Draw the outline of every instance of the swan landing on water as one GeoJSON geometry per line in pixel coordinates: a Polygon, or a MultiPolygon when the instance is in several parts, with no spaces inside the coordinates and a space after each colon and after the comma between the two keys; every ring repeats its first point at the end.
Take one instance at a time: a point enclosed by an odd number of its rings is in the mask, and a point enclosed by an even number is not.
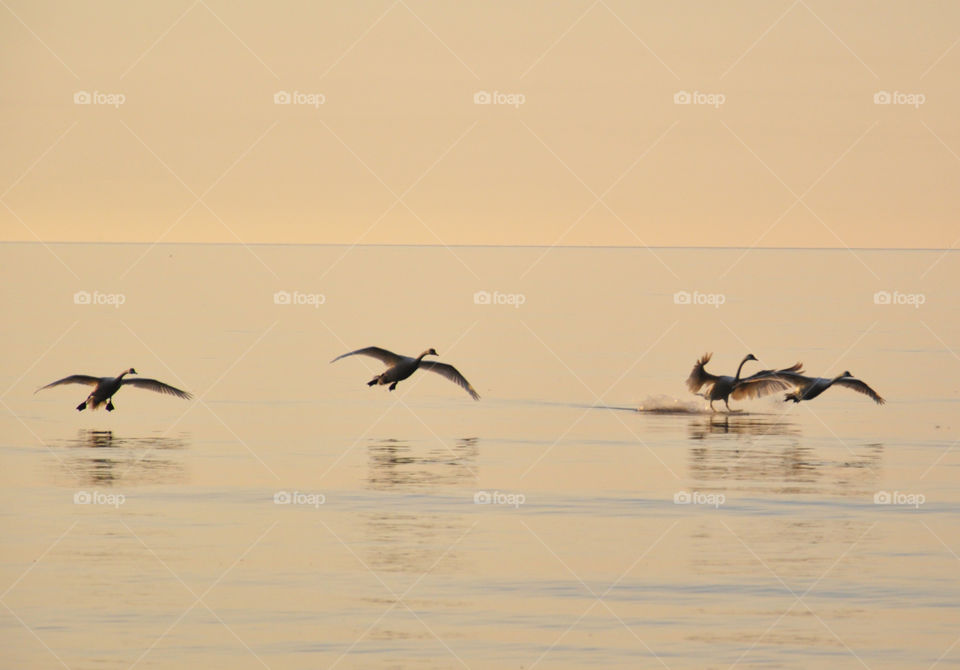
{"type": "Polygon", "coordinates": [[[409,378],[417,369],[422,368],[439,374],[466,390],[474,400],[479,400],[480,396],[471,385],[456,368],[450,365],[433,361],[424,361],[423,358],[428,355],[438,355],[435,349],[431,348],[425,351],[415,358],[399,355],[381,348],[371,346],[341,355],[330,361],[332,363],[343,358],[354,355],[364,355],[376,358],[388,366],[386,371],[370,380],[367,386],[382,385],[389,385],[389,390],[393,391],[399,382],[409,378]]]}
{"type": "Polygon", "coordinates": [[[783,376],[796,386],[794,391],[785,395],[784,400],[798,403],[802,401],[814,399],[832,386],[836,385],[845,387],[866,395],[881,405],[885,403],[884,399],[866,383],[852,376],[849,370],[834,378],[807,377],[793,372],[785,372],[783,376]]]}
{"type": "Polygon", "coordinates": [[[129,368],[116,377],[105,377],[101,378],[85,375],[71,375],[42,387],[35,392],[64,384],[81,384],[95,387],[86,400],[76,407],[79,412],[87,408],[94,410],[105,404],[106,411],[113,411],[112,396],[117,393],[122,386],[132,386],[174,396],[185,399],[191,399],[191,394],[156,380],[147,378],[125,379],[126,374],[137,374],[134,368],[129,368]]]}
{"type": "Polygon", "coordinates": [[[694,366],[686,382],[690,391],[709,400],[711,410],[715,411],[713,405],[715,400],[723,400],[728,410],[730,396],[735,400],[757,398],[790,388],[795,384],[784,375],[788,373],[802,373],[802,363],[797,363],[791,367],[778,370],[765,370],[744,378],[739,377],[745,362],[758,360],[752,354],[748,354],[740,363],[735,376],[718,376],[707,372],[704,367],[711,359],[713,353],[706,353],[694,366]]]}

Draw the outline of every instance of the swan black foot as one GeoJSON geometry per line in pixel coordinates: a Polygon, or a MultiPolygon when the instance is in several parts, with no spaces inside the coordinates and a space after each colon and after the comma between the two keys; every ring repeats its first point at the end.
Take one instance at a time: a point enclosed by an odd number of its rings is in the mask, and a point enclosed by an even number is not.
{"type": "Polygon", "coordinates": [[[395,390],[396,386],[397,386],[397,382],[393,382],[388,388],[390,392],[391,391],[395,390]]]}
{"type": "Polygon", "coordinates": [[[373,379],[367,383],[368,386],[372,386],[377,384],[378,382],[378,378],[375,378],[373,379]]]}
{"type": "Polygon", "coordinates": [[[109,411],[113,411],[115,408],[113,404],[112,405],[112,401],[108,400],[106,404],[105,408],[109,413],[109,411]]]}
{"type": "Polygon", "coordinates": [[[86,401],[82,402],[84,403],[79,404],[76,408],[77,411],[84,411],[82,410],[86,409],[86,401]]]}

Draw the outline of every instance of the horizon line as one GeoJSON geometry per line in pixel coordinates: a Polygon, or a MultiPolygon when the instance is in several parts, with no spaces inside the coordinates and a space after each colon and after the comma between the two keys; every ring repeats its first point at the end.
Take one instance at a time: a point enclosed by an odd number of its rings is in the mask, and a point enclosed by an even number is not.
{"type": "Polygon", "coordinates": [[[822,251],[911,251],[934,252],[955,252],[960,250],[955,247],[851,247],[751,246],[741,245],[719,246],[689,245],[616,245],[528,244],[474,244],[470,243],[450,244],[426,243],[421,244],[407,243],[357,243],[307,242],[207,242],[203,241],[175,242],[162,241],[154,242],[125,241],[27,240],[0,240],[0,245],[48,245],[181,246],[273,247],[357,247],[366,248],[385,247],[408,248],[450,248],[467,249],[471,248],[510,249],[562,249],[687,250],[822,251]]]}

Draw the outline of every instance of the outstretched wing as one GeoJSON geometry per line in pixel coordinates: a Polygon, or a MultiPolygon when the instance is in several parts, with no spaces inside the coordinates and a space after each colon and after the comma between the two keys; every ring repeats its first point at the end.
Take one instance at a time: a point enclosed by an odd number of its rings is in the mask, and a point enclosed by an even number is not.
{"type": "Polygon", "coordinates": [[[797,384],[808,381],[812,379],[801,374],[803,370],[803,364],[797,361],[793,366],[777,370],[762,370],[752,375],[743,378],[742,381],[747,381],[772,377],[778,377],[786,379],[797,384]]]}
{"type": "Polygon", "coordinates": [[[126,378],[122,380],[122,385],[128,385],[149,390],[160,393],[172,395],[184,399],[188,399],[193,398],[191,394],[187,392],[153,379],[145,378],[134,378],[128,379],[126,378]]]}
{"type": "Polygon", "coordinates": [[[80,384],[92,386],[96,386],[100,382],[100,378],[84,375],[71,375],[42,387],[38,389],[35,393],[39,391],[60,385],[69,384],[80,384]]]}
{"type": "Polygon", "coordinates": [[[859,379],[846,377],[836,380],[834,384],[846,387],[868,396],[878,404],[884,404],[885,400],[867,384],[859,379]]]}
{"type": "Polygon", "coordinates": [[[794,386],[794,382],[789,381],[785,378],[773,373],[763,377],[757,377],[762,374],[761,372],[756,375],[738,381],[731,393],[731,398],[738,400],[745,399],[752,399],[765,396],[780,391],[788,389],[794,386]]]}
{"type": "Polygon", "coordinates": [[[331,363],[346,357],[354,355],[364,355],[376,358],[388,366],[392,367],[407,357],[398,355],[382,348],[371,346],[343,354],[331,360],[331,363]]]}
{"type": "Polygon", "coordinates": [[[753,399],[798,386],[811,380],[799,373],[803,370],[802,362],[797,362],[792,366],[778,370],[764,370],[756,373],[739,381],[731,393],[732,399],[753,399]]]}
{"type": "Polygon", "coordinates": [[[456,368],[448,364],[430,361],[423,361],[420,365],[421,368],[433,371],[443,376],[466,390],[474,400],[480,400],[480,396],[471,385],[456,368]]]}
{"type": "Polygon", "coordinates": [[[713,353],[705,353],[697,362],[693,368],[686,382],[689,390],[694,393],[698,391],[705,385],[712,385],[717,380],[717,376],[711,374],[705,371],[704,367],[711,359],[713,353]]]}
{"type": "Polygon", "coordinates": [[[779,374],[784,375],[803,376],[799,374],[803,372],[803,366],[802,362],[796,362],[793,366],[775,371],[775,372],[779,374]]]}

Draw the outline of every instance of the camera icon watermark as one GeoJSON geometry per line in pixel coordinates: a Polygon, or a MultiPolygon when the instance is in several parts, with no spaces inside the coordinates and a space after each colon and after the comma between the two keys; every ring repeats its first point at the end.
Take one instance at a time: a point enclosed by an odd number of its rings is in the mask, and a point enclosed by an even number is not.
{"type": "Polygon", "coordinates": [[[925,94],[919,93],[906,93],[898,91],[889,92],[889,91],[882,90],[874,93],[873,98],[874,105],[903,105],[912,106],[917,109],[926,102],[926,98],[925,94]]]}
{"type": "Polygon", "coordinates": [[[125,95],[121,93],[105,93],[97,91],[90,92],[83,90],[78,90],[73,95],[73,103],[79,105],[102,105],[111,106],[118,108],[125,103],[126,99],[125,95]]]}
{"type": "Polygon", "coordinates": [[[74,493],[73,499],[74,504],[83,505],[103,505],[112,506],[118,508],[125,503],[125,495],[117,493],[106,493],[99,491],[85,491],[81,490],[74,493]]]}
{"type": "Polygon", "coordinates": [[[273,496],[274,505],[291,505],[312,506],[317,509],[326,502],[325,494],[295,491],[276,491],[273,496]]]}
{"type": "Polygon", "coordinates": [[[305,293],[298,291],[289,291],[281,290],[273,293],[273,302],[277,305],[296,305],[311,306],[317,309],[326,302],[325,294],[305,293]]]}
{"type": "Polygon", "coordinates": [[[474,504],[481,505],[495,505],[510,506],[517,509],[525,503],[526,499],[525,495],[521,493],[506,493],[498,491],[478,491],[473,495],[474,504]]]}
{"type": "Polygon", "coordinates": [[[690,492],[682,490],[673,494],[673,500],[674,504],[683,505],[705,505],[712,506],[716,509],[725,503],[725,495],[718,493],[704,493],[697,491],[690,492]]]}
{"type": "Polygon", "coordinates": [[[918,493],[912,493],[896,491],[891,492],[882,490],[876,492],[873,498],[874,504],[881,505],[891,505],[912,506],[917,509],[926,502],[925,495],[918,493]]]}
{"type": "Polygon", "coordinates": [[[526,303],[526,296],[521,293],[503,293],[499,291],[492,291],[480,290],[473,293],[473,302],[477,305],[508,305],[517,308],[526,303]]]}
{"type": "Polygon", "coordinates": [[[724,104],[726,100],[726,96],[721,93],[706,93],[697,91],[689,92],[684,90],[680,90],[673,94],[673,103],[679,105],[703,105],[715,107],[715,109],[724,104]]]}
{"type": "Polygon", "coordinates": [[[718,308],[726,302],[726,295],[718,293],[705,293],[695,290],[691,292],[681,290],[673,294],[673,303],[679,305],[709,305],[718,308]]]}
{"type": "Polygon", "coordinates": [[[103,293],[96,290],[92,292],[83,290],[73,293],[73,304],[80,305],[111,306],[118,308],[126,302],[126,298],[125,294],[119,293],[103,293]]]}
{"type": "Polygon", "coordinates": [[[326,102],[326,98],[324,94],[315,92],[313,93],[300,92],[295,90],[291,92],[281,90],[273,93],[273,103],[279,105],[296,105],[311,106],[317,109],[326,102]]]}
{"type": "Polygon", "coordinates": [[[897,290],[891,291],[880,290],[873,294],[873,302],[877,305],[903,305],[912,306],[917,309],[926,302],[926,296],[922,293],[903,293],[897,290]]]}
{"type": "Polygon", "coordinates": [[[489,92],[485,90],[475,91],[473,98],[473,102],[477,105],[502,105],[513,106],[515,109],[524,104],[526,100],[525,94],[519,93],[505,93],[497,91],[489,92]]]}

